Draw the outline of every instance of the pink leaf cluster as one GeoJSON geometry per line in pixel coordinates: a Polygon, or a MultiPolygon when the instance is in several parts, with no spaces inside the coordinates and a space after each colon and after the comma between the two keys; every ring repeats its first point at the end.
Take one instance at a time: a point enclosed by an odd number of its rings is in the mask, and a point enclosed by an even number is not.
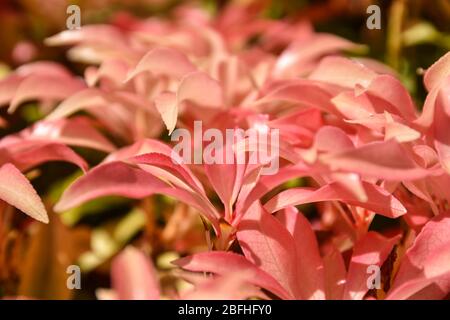
{"type": "MultiPolygon", "coordinates": [[[[40,221],[47,221],[45,208],[22,173],[46,161],[68,161],[85,171],[64,193],[55,207],[55,211],[65,211],[97,198],[112,195],[140,199],[157,194],[167,195],[196,209],[217,240],[208,251],[181,258],[174,263],[185,271],[212,274],[207,278],[184,274],[197,289],[172,298],[241,298],[252,297],[294,299],[360,299],[375,298],[398,299],[417,298],[442,299],[450,292],[450,133],[450,52],[425,71],[424,82],[428,95],[421,112],[392,69],[370,60],[346,58],[340,53],[356,49],[358,45],[336,36],[314,32],[308,24],[263,20],[242,8],[230,7],[214,19],[196,9],[184,8],[176,12],[176,20],[128,18],[127,24],[93,25],[55,35],[47,40],[48,45],[70,45],[69,57],[87,64],[83,80],[49,61],[24,65],[0,82],[0,104],[13,113],[25,101],[38,100],[46,117],[29,128],[0,140],[0,198],[40,221]],[[189,164],[173,157],[171,145],[157,139],[177,128],[193,129],[193,121],[202,121],[204,127],[217,129],[266,127],[280,131],[280,170],[274,175],[261,175],[264,164],[189,164]],[[94,149],[108,154],[100,164],[89,169],[85,161],[69,147],[73,146],[94,149]],[[401,226],[380,232],[369,229],[377,215],[402,222],[401,226]],[[367,286],[368,266],[378,266],[382,272],[382,288],[374,291],[367,286]],[[309,219],[296,207],[313,203],[318,214],[309,219]],[[295,178],[308,182],[308,186],[288,186],[295,178]],[[259,40],[256,45],[248,44],[255,35],[259,40]]],[[[107,297],[129,299],[158,299],[161,293],[155,268],[141,252],[129,247],[114,259],[112,270],[114,291],[107,297]]],[[[235,150],[251,154],[251,149],[236,144],[235,150]]]]}

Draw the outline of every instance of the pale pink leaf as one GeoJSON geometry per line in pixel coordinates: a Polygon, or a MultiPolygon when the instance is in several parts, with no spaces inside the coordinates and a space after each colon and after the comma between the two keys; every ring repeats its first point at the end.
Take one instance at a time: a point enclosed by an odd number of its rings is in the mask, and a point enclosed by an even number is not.
{"type": "Polygon", "coordinates": [[[275,212],[289,206],[325,201],[341,201],[347,204],[358,206],[388,217],[395,218],[406,213],[406,210],[400,201],[382,188],[366,182],[362,183],[368,198],[365,202],[359,201],[355,195],[347,190],[339,184],[335,182],[330,184],[325,185],[318,189],[304,188],[293,188],[282,192],[270,199],[263,207],[270,212],[275,212]]]}
{"type": "Polygon", "coordinates": [[[70,77],[57,77],[45,75],[31,75],[23,80],[17,88],[13,99],[8,110],[9,113],[13,113],[21,103],[30,100],[50,100],[54,101],[58,100],[62,100],[83,89],[85,86],[80,80],[70,77]]]}
{"type": "Polygon", "coordinates": [[[426,72],[424,78],[425,87],[430,91],[434,88],[438,87],[442,81],[450,75],[450,52],[449,52],[443,56],[430,67],[426,72]]]}
{"type": "Polygon", "coordinates": [[[314,82],[305,80],[296,80],[295,82],[282,85],[276,87],[265,95],[260,100],[256,101],[256,105],[272,103],[278,101],[294,103],[305,108],[314,108],[329,112],[334,112],[335,108],[331,103],[330,100],[332,96],[318,84],[314,82]]]}
{"type": "Polygon", "coordinates": [[[342,300],[344,292],[346,282],[346,278],[347,274],[346,267],[342,255],[333,245],[330,252],[324,256],[323,260],[324,266],[326,297],[329,300],[342,300]]]}
{"type": "Polygon", "coordinates": [[[369,289],[369,285],[373,285],[369,281],[371,276],[373,275],[373,271],[370,271],[369,266],[376,266],[380,268],[392,250],[394,246],[398,241],[400,237],[395,237],[390,239],[386,238],[375,232],[369,232],[355,244],[349,267],[343,299],[362,300],[369,289]]]}
{"type": "Polygon", "coordinates": [[[197,69],[189,60],[187,57],[177,50],[166,48],[156,48],[146,54],[139,62],[133,71],[127,77],[126,81],[130,80],[139,74],[145,71],[150,71],[154,76],[159,76],[163,75],[173,77],[180,79],[187,74],[196,71],[197,69]]]}
{"type": "Polygon", "coordinates": [[[320,157],[321,162],[328,165],[332,171],[341,170],[347,172],[359,173],[364,176],[373,177],[389,180],[412,180],[425,177],[429,174],[428,171],[418,166],[409,154],[408,150],[396,141],[392,139],[384,142],[372,142],[353,149],[346,150],[337,153],[324,155],[320,157]]]}
{"type": "Polygon", "coordinates": [[[316,236],[309,222],[302,213],[298,211],[295,207],[289,207],[275,214],[279,220],[287,229],[293,237],[297,254],[297,272],[301,296],[307,299],[325,299],[324,269],[324,265],[320,254],[316,236]]]}
{"type": "Polygon", "coordinates": [[[49,161],[62,161],[72,163],[76,165],[84,171],[86,171],[88,167],[87,163],[71,149],[65,145],[60,143],[32,140],[34,139],[26,139],[18,138],[10,143],[2,145],[0,143],[0,151],[4,152],[9,155],[8,158],[16,166],[22,171],[27,171],[34,167],[49,161]]]}
{"type": "MultiPolygon", "coordinates": [[[[170,157],[174,156],[172,153],[172,148],[164,143],[158,140],[154,139],[142,139],[130,145],[111,153],[105,158],[104,162],[123,160],[137,156],[149,153],[160,153],[170,157]]],[[[172,159],[177,160],[177,157],[172,159]]]]}
{"type": "Polygon", "coordinates": [[[159,280],[156,271],[149,258],[141,251],[133,247],[129,246],[122,251],[119,255],[114,258],[111,264],[111,274],[112,286],[115,290],[118,299],[123,300],[156,300],[160,299],[160,293],[159,280]]]}
{"type": "Polygon", "coordinates": [[[68,30],[63,31],[55,35],[45,39],[45,44],[51,46],[71,45],[83,42],[93,44],[114,44],[123,46],[127,45],[126,40],[124,36],[119,29],[111,25],[104,25],[96,24],[94,25],[90,25],[84,26],[80,29],[68,30]]]}
{"type": "Polygon", "coordinates": [[[24,134],[25,138],[40,140],[57,142],[69,145],[90,148],[107,152],[111,152],[115,150],[114,145],[110,142],[98,131],[92,125],[88,118],[82,117],[75,117],[77,118],[65,119],[61,119],[54,121],[41,121],[36,123],[31,129],[27,130],[24,134]]]}
{"type": "Polygon", "coordinates": [[[300,284],[297,266],[298,257],[297,253],[294,249],[296,245],[292,236],[286,228],[274,217],[268,213],[262,208],[261,204],[257,201],[251,206],[238,227],[237,238],[242,249],[247,259],[272,276],[293,296],[300,298],[300,284]]]}
{"type": "Polygon", "coordinates": [[[0,167],[0,199],[17,208],[34,219],[47,224],[49,221],[45,207],[31,184],[28,180],[16,167],[8,163],[0,167]]]}
{"type": "Polygon", "coordinates": [[[435,110],[434,121],[432,125],[435,140],[434,144],[440,160],[442,167],[450,174],[450,136],[448,131],[450,123],[450,76],[445,80],[443,80],[443,84],[438,94],[435,104],[435,110]]]}
{"type": "Polygon", "coordinates": [[[178,117],[178,105],[177,98],[175,93],[167,92],[163,92],[155,98],[154,102],[156,108],[160,114],[163,121],[166,126],[167,130],[169,131],[169,135],[172,133],[176,126],[178,117]]]}
{"type": "Polygon", "coordinates": [[[2,106],[6,105],[12,101],[14,97],[16,91],[20,84],[23,80],[24,79],[16,74],[12,74],[12,75],[0,80],[0,106],[2,106]]]}
{"type": "Polygon", "coordinates": [[[128,70],[128,66],[123,60],[115,59],[111,59],[103,62],[98,69],[93,67],[87,68],[85,72],[85,78],[87,83],[89,87],[95,86],[98,82],[102,83],[102,80],[108,79],[113,84],[118,87],[122,86],[125,79],[127,75],[128,70]]]}
{"type": "Polygon", "coordinates": [[[283,299],[292,299],[293,297],[270,275],[256,266],[241,255],[229,252],[208,252],[200,253],[174,261],[173,263],[186,270],[197,272],[210,272],[219,275],[223,275],[231,273],[243,273],[247,275],[247,282],[265,289],[269,291],[283,299]]]}
{"type": "Polygon", "coordinates": [[[407,90],[399,80],[390,75],[379,75],[374,79],[366,89],[368,94],[384,101],[387,103],[391,112],[399,115],[409,121],[415,120],[417,116],[416,108],[407,90]]]}
{"type": "Polygon", "coordinates": [[[323,152],[337,152],[344,151],[350,149],[354,147],[353,143],[349,136],[341,129],[333,126],[322,126],[317,132],[315,137],[314,146],[318,151],[323,152]]]}
{"type": "MultiPolygon", "coordinates": [[[[244,214],[245,214],[250,206],[256,201],[261,198],[267,193],[274,188],[286,182],[295,178],[299,178],[313,173],[314,171],[309,168],[301,163],[299,164],[282,168],[279,171],[276,175],[270,176],[261,176],[261,177],[252,190],[245,194],[240,194],[236,206],[236,211],[241,219],[244,214]]],[[[234,223],[238,223],[239,219],[238,220],[234,223]]]]}
{"type": "MultiPolygon", "coordinates": [[[[186,183],[189,189],[194,190],[200,194],[205,194],[202,184],[200,182],[190,170],[187,166],[178,161],[171,155],[160,153],[145,153],[147,154],[138,155],[126,160],[131,163],[152,166],[162,170],[158,170],[161,174],[163,170],[168,174],[161,177],[177,186],[186,188],[186,183]]],[[[151,173],[151,168],[148,169],[151,173]]]]}
{"type": "Polygon", "coordinates": [[[448,255],[448,250],[450,243],[450,234],[448,231],[450,227],[450,214],[447,212],[441,214],[430,221],[426,224],[416,238],[412,246],[407,250],[406,254],[403,258],[391,289],[387,297],[389,299],[406,299],[417,293],[428,286],[433,284],[441,289],[435,291],[434,299],[442,299],[450,289],[449,264],[446,263],[448,255]]]}
{"type": "Polygon", "coordinates": [[[230,217],[233,210],[233,205],[236,199],[238,193],[241,187],[244,172],[245,168],[245,164],[239,164],[232,150],[229,150],[225,147],[215,150],[216,155],[220,153],[224,163],[204,163],[204,169],[209,181],[224,205],[225,209],[225,217],[230,217]],[[228,164],[226,163],[228,155],[233,155],[233,163],[228,164]]]}
{"type": "Polygon", "coordinates": [[[258,290],[248,284],[247,279],[250,276],[243,272],[231,273],[220,276],[210,277],[197,284],[194,289],[184,293],[181,297],[182,300],[241,300],[256,297],[263,297],[264,295],[258,290]]]}
{"type": "Polygon", "coordinates": [[[56,107],[46,118],[48,120],[54,120],[63,118],[86,108],[93,108],[105,105],[107,104],[107,101],[103,95],[98,89],[94,88],[88,88],[72,95],[56,107]]]}
{"type": "Polygon", "coordinates": [[[292,42],[290,46],[279,56],[274,67],[274,76],[293,77],[300,76],[310,71],[311,65],[323,56],[333,54],[343,50],[349,50],[357,47],[357,45],[345,39],[329,34],[315,34],[311,37],[309,37],[292,42]]]}
{"type": "Polygon", "coordinates": [[[96,167],[83,176],[76,180],[64,193],[54,209],[59,212],[67,210],[86,202],[99,197],[114,195],[135,198],[142,198],[156,192],[160,189],[167,187],[167,185],[157,178],[150,174],[140,169],[132,167],[122,162],[109,162],[109,163],[96,167]]]}
{"type": "Polygon", "coordinates": [[[217,107],[221,108],[224,104],[224,100],[222,88],[219,82],[211,78],[208,74],[201,72],[192,72],[183,77],[178,88],[177,97],[178,104],[186,100],[203,107],[217,107]]]}
{"type": "Polygon", "coordinates": [[[321,81],[349,88],[355,88],[356,85],[360,85],[367,88],[373,80],[377,77],[376,73],[357,61],[353,61],[343,57],[331,56],[323,59],[318,66],[308,78],[312,80],[321,81]]]}

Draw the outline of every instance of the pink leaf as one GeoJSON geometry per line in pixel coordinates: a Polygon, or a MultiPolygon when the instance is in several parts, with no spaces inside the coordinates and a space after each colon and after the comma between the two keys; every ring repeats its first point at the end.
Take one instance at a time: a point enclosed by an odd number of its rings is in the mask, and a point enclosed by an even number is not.
{"type": "Polygon", "coordinates": [[[247,277],[246,281],[251,284],[261,287],[275,294],[283,299],[292,299],[293,297],[270,275],[253,264],[244,257],[235,253],[227,252],[208,252],[200,253],[174,261],[173,263],[186,270],[197,272],[210,272],[219,275],[223,275],[231,273],[244,273],[247,277]]]}
{"type": "Polygon", "coordinates": [[[24,79],[16,74],[12,74],[4,79],[0,80],[0,106],[3,106],[9,103],[14,97],[16,91],[20,84],[23,80],[24,79]]]}
{"type": "Polygon", "coordinates": [[[368,118],[372,116],[376,113],[373,104],[370,99],[367,93],[356,94],[354,91],[344,91],[332,98],[332,102],[343,116],[347,119],[352,120],[356,120],[368,118]]]}
{"type": "Polygon", "coordinates": [[[27,171],[32,168],[46,162],[53,161],[63,161],[75,164],[84,171],[86,171],[88,167],[87,163],[71,149],[63,144],[44,141],[35,141],[32,139],[23,139],[19,138],[10,143],[0,144],[0,151],[5,150],[12,162],[22,171],[27,171]]]}
{"type": "Polygon", "coordinates": [[[116,59],[111,59],[103,62],[98,69],[94,67],[87,68],[85,72],[85,78],[87,83],[89,87],[95,86],[98,82],[103,83],[102,80],[106,79],[112,82],[113,85],[119,87],[123,86],[123,82],[126,77],[128,69],[128,65],[122,60],[116,59]]]}
{"type": "Polygon", "coordinates": [[[415,240],[413,245],[407,250],[406,254],[403,258],[387,299],[405,299],[410,297],[430,285],[434,284],[439,289],[434,292],[434,299],[442,299],[447,293],[450,288],[448,284],[450,279],[449,275],[450,269],[447,262],[448,250],[450,243],[450,234],[448,231],[450,227],[450,214],[447,212],[441,214],[430,221],[425,225],[415,240]]]}
{"type": "Polygon", "coordinates": [[[46,75],[58,77],[70,77],[71,73],[62,65],[51,61],[38,61],[30,63],[21,66],[17,68],[16,72],[19,76],[23,77],[31,75],[46,75]]]}
{"type": "Polygon", "coordinates": [[[224,103],[223,92],[220,83],[209,76],[205,73],[201,72],[193,72],[184,76],[180,83],[177,93],[178,105],[183,101],[187,100],[200,106],[211,107],[222,107],[224,103]]]}
{"type": "Polygon", "coordinates": [[[347,150],[353,148],[354,146],[352,141],[349,137],[343,130],[336,127],[330,126],[322,126],[318,131],[315,137],[314,146],[318,151],[325,152],[338,152],[347,150]]]}
{"type": "Polygon", "coordinates": [[[318,84],[314,82],[305,80],[296,80],[295,82],[289,83],[275,87],[274,89],[270,91],[255,103],[259,104],[273,103],[275,101],[280,101],[294,103],[305,108],[316,108],[328,112],[332,112],[335,110],[334,106],[330,103],[331,95],[318,84]]]}
{"type": "Polygon", "coordinates": [[[435,109],[434,122],[432,125],[435,141],[434,143],[442,166],[450,175],[450,135],[448,134],[448,130],[450,123],[450,77],[448,77],[443,83],[442,87],[439,91],[435,104],[435,109]]]}
{"type": "Polygon", "coordinates": [[[152,167],[156,167],[158,169],[162,169],[152,173],[156,175],[166,173],[162,177],[177,186],[185,188],[187,183],[188,189],[194,190],[200,194],[205,195],[205,192],[202,185],[188,167],[180,162],[176,161],[176,158],[162,153],[146,153],[126,160],[131,163],[152,166],[148,169],[151,173],[152,167]]]}
{"type": "Polygon", "coordinates": [[[107,101],[103,95],[98,89],[92,88],[88,88],[72,95],[55,108],[52,113],[49,114],[46,119],[51,120],[61,119],[81,110],[89,108],[93,108],[105,105],[107,101]]]}
{"type": "Polygon", "coordinates": [[[76,117],[78,118],[66,119],[62,119],[54,121],[41,121],[36,123],[31,129],[26,131],[23,135],[28,139],[32,139],[57,142],[74,146],[91,148],[107,152],[111,152],[115,150],[115,147],[101,134],[95,129],[88,118],[82,117],[76,117]]]}
{"type": "Polygon", "coordinates": [[[388,239],[374,232],[369,232],[361,239],[356,243],[353,252],[349,267],[344,294],[344,299],[361,300],[369,289],[368,282],[369,277],[373,274],[368,268],[371,265],[380,267],[391,252],[394,246],[398,241],[400,236],[388,239]]]}
{"type": "Polygon", "coordinates": [[[222,108],[224,104],[224,100],[222,88],[218,82],[210,77],[206,73],[200,72],[190,72],[181,79],[176,95],[168,92],[163,93],[156,98],[155,104],[157,109],[160,113],[165,124],[171,135],[176,125],[180,104],[184,101],[189,101],[199,106],[205,107],[222,108]]]}
{"type": "Polygon", "coordinates": [[[15,72],[4,79],[0,80],[0,106],[11,102],[15,95],[17,89],[23,81],[25,79],[30,76],[37,77],[51,77],[59,79],[66,79],[71,77],[71,74],[62,66],[56,63],[47,61],[40,61],[23,65],[18,68],[15,72]]]}
{"type": "Polygon", "coordinates": [[[163,75],[173,77],[180,79],[188,73],[196,71],[197,69],[189,60],[185,55],[173,49],[165,48],[155,48],[144,56],[132,72],[128,76],[126,81],[130,80],[142,72],[148,71],[157,76],[163,75]]]}
{"type": "Polygon", "coordinates": [[[367,87],[377,77],[376,73],[358,62],[343,57],[331,56],[323,59],[318,66],[309,77],[309,79],[329,83],[348,88],[355,88],[356,85],[360,85],[363,87],[367,87]]]}
{"type": "Polygon", "coordinates": [[[345,39],[329,34],[315,34],[314,36],[292,42],[292,43],[279,57],[275,65],[274,73],[276,76],[295,77],[306,73],[310,71],[311,64],[315,62],[323,56],[335,53],[344,50],[352,49],[357,47],[357,45],[345,39]]]}
{"type": "Polygon", "coordinates": [[[241,272],[237,273],[231,273],[220,276],[211,277],[196,285],[195,289],[188,291],[181,296],[181,300],[241,300],[253,297],[260,297],[264,295],[255,288],[250,287],[246,281],[249,276],[246,272],[241,272]]]}
{"type": "MultiPolygon", "coordinates": [[[[368,94],[386,102],[391,112],[401,116],[408,121],[412,121],[416,119],[416,108],[407,90],[399,80],[390,75],[380,75],[373,80],[367,88],[368,94]]],[[[389,111],[385,107],[383,111],[389,111]]]]}
{"type": "Polygon", "coordinates": [[[33,100],[37,99],[42,100],[61,100],[66,98],[85,87],[85,86],[80,80],[69,77],[59,77],[44,75],[31,75],[22,81],[19,86],[18,86],[13,99],[8,110],[9,113],[13,113],[20,104],[28,100],[33,100]]]}
{"type": "Polygon", "coordinates": [[[421,133],[402,123],[394,121],[392,116],[387,112],[385,110],[385,115],[387,119],[385,126],[385,140],[395,139],[397,141],[401,143],[404,142],[409,142],[417,140],[421,137],[421,133]]]}
{"type": "Polygon", "coordinates": [[[272,276],[293,296],[300,298],[300,284],[298,276],[297,262],[298,258],[297,253],[294,249],[296,245],[292,236],[284,226],[274,217],[265,211],[258,201],[252,205],[238,227],[238,231],[236,235],[240,245],[247,259],[272,276]]]}
{"type": "Polygon", "coordinates": [[[73,183],[64,193],[54,209],[59,212],[67,210],[82,204],[88,201],[101,197],[114,195],[137,199],[143,198],[156,193],[163,194],[174,197],[198,209],[213,225],[216,231],[219,232],[218,223],[220,216],[207,198],[199,193],[177,187],[172,187],[158,178],[153,174],[120,161],[110,161],[93,169],[73,183]]]}
{"type": "MultiPolygon", "coordinates": [[[[285,167],[279,170],[278,174],[271,176],[262,176],[253,188],[248,194],[240,194],[236,206],[236,211],[241,218],[247,211],[250,206],[256,201],[261,198],[267,193],[274,188],[290,180],[308,175],[313,173],[312,170],[301,163],[293,166],[285,167]]],[[[234,223],[237,224],[239,219],[234,223]]]]}
{"type": "Polygon", "coordinates": [[[156,300],[160,299],[160,295],[159,280],[156,271],[149,258],[144,253],[137,249],[130,246],[122,251],[118,256],[113,259],[111,266],[111,271],[112,285],[117,294],[117,298],[121,300],[156,300]]]}
{"type": "Polygon", "coordinates": [[[442,57],[431,66],[426,72],[424,77],[424,81],[426,89],[430,91],[439,86],[441,82],[447,78],[450,74],[450,52],[442,57]]]}
{"type": "Polygon", "coordinates": [[[363,186],[368,198],[366,202],[359,201],[356,196],[337,183],[328,184],[316,190],[308,188],[293,188],[280,193],[267,202],[264,206],[269,212],[275,212],[286,207],[309,203],[325,201],[340,201],[367,209],[388,217],[395,218],[406,213],[406,210],[400,201],[383,189],[375,185],[363,181],[363,186]]]}
{"type": "Polygon", "coordinates": [[[109,25],[104,25],[97,24],[84,26],[82,28],[73,30],[66,30],[46,39],[45,40],[46,45],[52,46],[71,45],[76,44],[82,42],[94,44],[112,44],[126,46],[126,41],[122,33],[116,27],[109,25]]]}
{"type": "Polygon", "coordinates": [[[404,147],[395,140],[391,140],[384,142],[374,142],[352,149],[342,151],[334,154],[324,155],[320,157],[321,162],[327,164],[332,171],[341,170],[348,172],[358,173],[364,176],[373,177],[389,180],[412,180],[422,178],[429,174],[427,170],[423,169],[417,165],[404,147]]]}
{"type": "Polygon", "coordinates": [[[295,207],[289,207],[275,214],[281,223],[282,222],[294,239],[297,256],[297,272],[301,296],[310,299],[325,299],[324,271],[324,267],[322,259],[320,255],[319,248],[315,234],[309,222],[302,213],[298,211],[295,207]]]}
{"type": "Polygon", "coordinates": [[[326,296],[328,300],[341,300],[343,297],[345,286],[347,273],[344,261],[342,255],[338,250],[338,249],[333,246],[329,253],[325,255],[323,259],[324,265],[325,280],[326,296]]]}
{"type": "Polygon", "coordinates": [[[127,146],[109,154],[107,158],[105,158],[104,162],[108,162],[112,161],[123,160],[137,156],[149,153],[160,153],[170,157],[172,156],[172,148],[160,141],[155,139],[143,139],[136,142],[131,145],[127,146]]]}
{"type": "Polygon", "coordinates": [[[160,114],[163,121],[170,135],[176,127],[178,116],[178,104],[176,94],[171,92],[163,92],[155,98],[154,104],[156,108],[160,114]]]}
{"type": "Polygon", "coordinates": [[[100,197],[112,195],[123,196],[133,198],[142,198],[156,192],[160,189],[167,187],[167,185],[152,175],[144,171],[130,166],[121,162],[111,162],[92,169],[89,173],[75,181],[64,193],[54,209],[59,212],[67,210],[83,203],[94,199],[100,197]]]}
{"type": "Polygon", "coordinates": [[[11,164],[7,163],[0,167],[0,200],[2,200],[17,208],[33,218],[44,223],[48,223],[49,221],[46,210],[41,200],[32,186],[25,176],[15,167],[11,164]]]}
{"type": "Polygon", "coordinates": [[[220,153],[223,158],[223,164],[219,163],[214,163],[210,164],[206,163],[204,165],[205,172],[211,184],[224,205],[226,218],[230,218],[233,210],[233,205],[237,197],[237,195],[241,187],[243,176],[245,168],[245,164],[240,164],[236,162],[238,161],[232,150],[228,150],[233,156],[233,164],[226,164],[227,148],[222,148],[214,152],[220,153]]]}

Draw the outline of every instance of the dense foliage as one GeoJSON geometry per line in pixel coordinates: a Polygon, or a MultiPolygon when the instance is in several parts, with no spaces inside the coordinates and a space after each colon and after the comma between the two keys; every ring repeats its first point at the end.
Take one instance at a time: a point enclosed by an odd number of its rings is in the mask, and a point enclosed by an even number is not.
{"type": "MultiPolygon", "coordinates": [[[[0,82],[1,132],[0,149],[0,296],[26,296],[30,298],[68,298],[72,295],[66,287],[66,266],[77,264],[83,272],[83,288],[78,298],[95,291],[100,299],[231,299],[444,299],[450,291],[450,53],[445,54],[418,75],[410,75],[411,67],[422,60],[402,60],[400,51],[387,47],[390,66],[366,56],[368,47],[331,33],[317,32],[302,14],[270,19],[257,6],[229,4],[212,12],[193,5],[169,6],[169,15],[144,19],[121,13],[106,24],[87,24],[78,30],[66,30],[44,40],[48,47],[65,47],[71,62],[31,61],[5,73],[0,82]],[[213,129],[225,134],[227,128],[279,133],[279,141],[253,143],[249,138],[231,140],[232,160],[243,154],[244,163],[193,163],[173,154],[173,136],[180,128],[195,136],[194,127],[200,120],[204,130],[213,129]],[[263,161],[250,162],[252,155],[269,143],[279,151],[263,161]],[[370,287],[371,270],[379,270],[380,286],[370,287]],[[275,155],[279,169],[273,174],[263,174],[275,155]],[[423,86],[414,84],[418,76],[423,77],[423,86]],[[20,211],[38,221],[26,218],[20,211]]],[[[447,52],[448,38],[434,29],[437,46],[447,52]]],[[[411,30],[405,31],[412,47],[416,39],[411,30]]],[[[185,141],[195,154],[200,145],[185,141]]],[[[294,8],[266,9],[273,14],[294,8]]],[[[231,150],[218,149],[215,155],[231,150]]],[[[395,7],[390,18],[395,20],[395,7]]]]}

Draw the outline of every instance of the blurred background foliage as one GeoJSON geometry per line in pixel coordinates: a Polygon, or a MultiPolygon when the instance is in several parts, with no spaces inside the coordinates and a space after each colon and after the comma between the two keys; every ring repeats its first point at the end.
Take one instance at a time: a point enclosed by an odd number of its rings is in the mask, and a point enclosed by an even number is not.
{"type": "Polygon", "coordinates": [[[118,21],[123,11],[137,16],[146,17],[153,15],[167,16],[179,4],[192,3],[205,7],[214,15],[230,3],[239,3],[253,7],[261,16],[271,19],[279,19],[284,18],[294,20],[306,19],[312,22],[317,31],[333,33],[368,46],[368,55],[388,64],[398,71],[411,93],[419,99],[424,99],[424,92],[420,79],[420,68],[425,68],[450,49],[450,0],[230,0],[198,0],[191,1],[169,0],[48,0],[44,1],[32,0],[1,0],[0,5],[0,26],[2,31],[0,35],[0,61],[14,67],[28,60],[51,59],[68,64],[62,48],[48,48],[42,43],[45,38],[65,29],[67,5],[74,4],[80,6],[82,13],[82,24],[99,23],[118,21]],[[379,30],[369,30],[366,26],[366,20],[369,15],[366,11],[371,4],[377,4],[381,9],[383,27],[379,30]]]}
{"type": "MultiPolygon", "coordinates": [[[[269,19],[309,20],[317,31],[336,34],[365,45],[367,49],[362,54],[386,63],[395,69],[420,106],[426,95],[422,82],[421,72],[450,49],[450,0],[245,0],[225,1],[202,0],[196,1],[162,0],[0,0],[0,80],[12,69],[24,63],[46,59],[61,62],[75,72],[81,75],[83,67],[67,60],[64,48],[46,47],[43,43],[44,38],[66,29],[67,7],[70,3],[81,7],[82,24],[120,22],[125,13],[143,17],[170,15],[171,9],[180,4],[191,3],[201,6],[214,15],[231,3],[238,3],[249,6],[262,17],[269,19]],[[366,27],[367,9],[372,3],[381,7],[382,26],[380,30],[370,30],[366,27]]],[[[14,229],[9,233],[5,246],[6,256],[0,256],[0,296],[11,295],[58,299],[79,298],[95,298],[95,287],[109,287],[109,259],[130,241],[138,241],[141,247],[156,258],[158,269],[168,268],[168,262],[177,257],[175,252],[182,252],[187,248],[201,248],[206,245],[202,229],[202,224],[196,213],[184,205],[177,205],[170,199],[163,196],[139,201],[110,198],[92,202],[58,216],[50,211],[51,224],[32,224],[22,215],[9,215],[14,229]],[[83,290],[69,291],[66,286],[66,267],[75,262],[80,265],[85,274],[82,284],[83,290]]],[[[29,174],[40,193],[47,194],[48,209],[58,199],[64,187],[79,175],[70,165],[61,164],[57,166],[45,165],[29,174]]],[[[11,132],[16,132],[41,118],[36,105],[29,103],[16,115],[8,116],[9,128],[0,130],[0,137],[11,132]]],[[[104,155],[79,151],[90,164],[97,164],[104,155]]],[[[303,184],[300,180],[291,183],[303,184]]],[[[164,281],[171,281],[169,275],[164,281]]]]}

